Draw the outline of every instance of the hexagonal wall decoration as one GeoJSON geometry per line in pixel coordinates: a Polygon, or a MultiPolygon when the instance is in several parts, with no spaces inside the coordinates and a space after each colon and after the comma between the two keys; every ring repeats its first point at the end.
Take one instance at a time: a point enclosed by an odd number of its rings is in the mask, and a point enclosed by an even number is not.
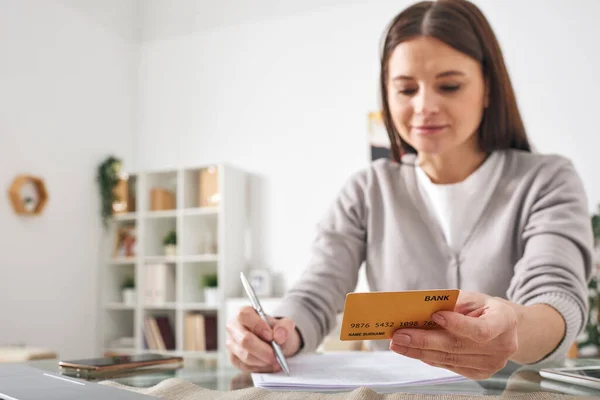
{"type": "Polygon", "coordinates": [[[20,215],[40,215],[48,201],[48,194],[44,182],[41,178],[29,175],[19,175],[12,182],[8,190],[8,194],[13,208],[16,213],[20,215]]]}

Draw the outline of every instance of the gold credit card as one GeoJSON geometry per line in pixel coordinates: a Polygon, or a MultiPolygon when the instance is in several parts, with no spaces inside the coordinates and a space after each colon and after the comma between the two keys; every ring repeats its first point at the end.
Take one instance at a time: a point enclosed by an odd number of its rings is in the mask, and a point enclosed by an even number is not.
{"type": "Polygon", "coordinates": [[[349,293],[346,297],[340,337],[341,340],[368,340],[391,339],[396,330],[406,328],[435,329],[440,327],[430,318],[432,314],[438,311],[453,311],[460,292],[458,289],[444,289],[442,290],[422,290],[395,292],[349,293]]]}

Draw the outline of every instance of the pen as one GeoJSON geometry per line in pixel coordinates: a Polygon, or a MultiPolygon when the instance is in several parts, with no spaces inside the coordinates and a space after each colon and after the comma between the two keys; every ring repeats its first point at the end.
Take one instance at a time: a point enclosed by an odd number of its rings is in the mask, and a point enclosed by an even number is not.
{"type": "MultiPolygon", "coordinates": [[[[245,290],[251,302],[252,306],[261,318],[270,326],[269,322],[266,315],[263,310],[258,298],[255,293],[252,287],[245,276],[243,272],[240,272],[240,277],[245,290]]],[[[272,339],[271,344],[275,353],[276,358],[279,364],[285,373],[289,376],[289,369],[282,350],[280,346],[272,339]]]]}

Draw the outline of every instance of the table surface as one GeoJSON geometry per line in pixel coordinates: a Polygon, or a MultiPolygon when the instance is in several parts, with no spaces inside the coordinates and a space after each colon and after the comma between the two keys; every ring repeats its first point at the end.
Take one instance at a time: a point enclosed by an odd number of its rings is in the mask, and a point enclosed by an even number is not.
{"type": "MultiPolygon", "coordinates": [[[[442,394],[446,393],[470,395],[498,395],[531,393],[540,391],[567,394],[589,396],[600,396],[600,390],[548,380],[539,375],[538,368],[525,366],[509,363],[507,367],[489,379],[478,381],[470,381],[432,385],[403,387],[402,392],[409,393],[432,394],[442,394]]],[[[169,371],[137,373],[129,376],[113,377],[103,377],[102,380],[108,379],[126,385],[136,387],[148,387],[153,386],[166,379],[177,378],[191,382],[201,387],[214,390],[224,391],[241,389],[253,386],[250,374],[242,372],[231,367],[223,367],[219,368],[199,365],[187,366],[178,369],[169,371]]],[[[57,360],[28,361],[28,365],[51,372],[60,373],[57,360]]],[[[562,363],[544,366],[577,366],[600,365],[600,359],[569,359],[562,363]]]]}

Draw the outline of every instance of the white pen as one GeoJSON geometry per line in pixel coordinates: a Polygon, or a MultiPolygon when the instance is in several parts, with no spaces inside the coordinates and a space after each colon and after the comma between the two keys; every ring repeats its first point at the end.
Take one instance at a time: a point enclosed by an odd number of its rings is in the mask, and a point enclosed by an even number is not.
{"type": "MultiPolygon", "coordinates": [[[[252,306],[261,318],[270,326],[269,322],[266,315],[263,310],[258,298],[255,293],[252,287],[243,273],[244,272],[240,272],[240,277],[245,290],[251,302],[252,306]]],[[[285,373],[289,376],[289,369],[282,350],[280,346],[272,339],[271,345],[275,353],[276,358],[279,364],[285,373]]]]}

